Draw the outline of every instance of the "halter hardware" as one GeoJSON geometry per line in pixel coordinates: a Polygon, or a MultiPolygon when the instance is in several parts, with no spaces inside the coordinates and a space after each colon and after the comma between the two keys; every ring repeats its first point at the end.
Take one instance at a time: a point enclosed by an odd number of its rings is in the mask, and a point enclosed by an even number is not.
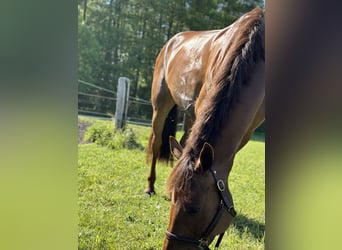
{"type": "Polygon", "coordinates": [[[209,243],[207,239],[201,239],[197,242],[199,242],[199,245],[198,246],[202,249],[208,249],[209,243]]]}
{"type": "Polygon", "coordinates": [[[224,185],[223,179],[222,181],[221,179],[217,181],[217,187],[219,191],[223,192],[225,188],[225,183],[224,185]]]}

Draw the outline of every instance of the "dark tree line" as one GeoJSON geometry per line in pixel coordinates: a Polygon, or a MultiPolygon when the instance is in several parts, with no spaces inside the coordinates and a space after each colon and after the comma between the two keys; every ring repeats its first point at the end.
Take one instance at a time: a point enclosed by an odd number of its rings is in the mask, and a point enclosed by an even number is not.
{"type": "MultiPolygon", "coordinates": [[[[101,86],[110,89],[116,89],[117,79],[121,76],[128,77],[131,81],[131,87],[130,96],[150,100],[150,89],[155,59],[163,45],[172,35],[185,30],[196,30],[219,29],[227,26],[244,13],[258,5],[262,7],[264,0],[259,0],[254,1],[248,0],[120,0],[78,0],[78,39],[79,57],[78,78],[101,86]]],[[[101,90],[92,90],[89,86],[79,85],[79,91],[88,91],[102,95],[109,95],[101,90]]],[[[109,105],[107,100],[96,100],[97,108],[104,109],[109,105]]],[[[145,114],[149,117],[150,111],[145,106],[146,110],[133,112],[145,114]]],[[[92,97],[83,97],[87,101],[92,97]]]]}

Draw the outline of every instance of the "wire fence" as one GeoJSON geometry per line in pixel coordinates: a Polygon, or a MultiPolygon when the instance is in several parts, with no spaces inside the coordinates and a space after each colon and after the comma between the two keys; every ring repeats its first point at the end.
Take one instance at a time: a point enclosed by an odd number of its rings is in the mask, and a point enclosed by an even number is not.
{"type": "MultiPolygon", "coordinates": [[[[78,113],[84,115],[95,116],[107,118],[114,118],[115,111],[116,107],[116,99],[117,93],[115,90],[102,87],[96,84],[87,82],[83,80],[78,80],[79,87],[78,96],[78,113]]],[[[151,102],[150,101],[130,96],[128,104],[127,121],[129,123],[137,124],[141,125],[150,126],[151,122],[152,112],[151,102]]]]}
{"type": "MultiPolygon", "coordinates": [[[[112,119],[114,118],[115,111],[116,105],[116,98],[117,92],[111,89],[105,88],[98,85],[81,80],[78,80],[79,85],[80,83],[78,94],[78,113],[84,115],[95,116],[103,118],[112,119]],[[82,88],[81,86],[86,86],[88,88],[82,88]]],[[[128,107],[127,118],[126,122],[128,123],[146,126],[151,126],[152,110],[151,102],[147,100],[142,99],[133,97],[129,97],[128,107]]],[[[255,132],[264,135],[265,133],[265,121],[257,128],[255,132]]],[[[179,127],[182,127],[182,124],[179,124],[179,127]]]]}

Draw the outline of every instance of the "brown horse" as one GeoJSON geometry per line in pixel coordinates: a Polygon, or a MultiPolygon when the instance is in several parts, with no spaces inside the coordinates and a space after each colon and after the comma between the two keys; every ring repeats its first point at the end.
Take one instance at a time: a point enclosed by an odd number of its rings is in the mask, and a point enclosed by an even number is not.
{"type": "Polygon", "coordinates": [[[147,148],[147,160],[151,162],[151,169],[148,178],[148,185],[145,192],[150,194],[154,193],[154,184],[156,176],[155,169],[157,159],[168,161],[170,159],[169,136],[174,136],[176,132],[176,127],[177,109],[183,110],[187,115],[185,121],[185,133],[180,143],[184,146],[189,131],[195,118],[195,103],[198,108],[201,100],[209,88],[225,74],[227,74],[227,63],[232,60],[227,54],[230,47],[233,43],[232,37],[241,30],[241,22],[247,17],[260,14],[261,10],[257,8],[252,12],[247,14],[242,17],[235,23],[222,30],[218,30],[194,32],[183,32],[176,35],[167,42],[157,57],[153,79],[151,97],[153,109],[152,130],[147,148]],[[200,91],[202,98],[197,99],[200,91]],[[203,83],[207,87],[202,89],[203,83]]]}
{"type": "Polygon", "coordinates": [[[221,30],[194,32],[184,32],[176,35],[167,42],[157,58],[152,87],[152,102],[153,108],[152,131],[148,148],[148,152],[152,154],[152,162],[146,192],[150,194],[154,192],[155,172],[155,165],[158,158],[169,160],[170,149],[179,160],[168,180],[168,189],[171,200],[170,220],[163,249],[207,249],[216,235],[220,235],[217,246],[221,240],[223,235],[235,215],[232,196],[228,187],[228,177],[236,154],[248,141],[251,135],[264,119],[265,76],[264,22],[263,10],[256,8],[241,17],[231,25],[221,30]],[[179,145],[175,140],[177,107],[185,111],[188,116],[189,128],[193,122],[191,132],[187,130],[179,145]],[[170,148],[167,142],[170,137],[170,148]]]}
{"type": "MultiPolygon", "coordinates": [[[[179,34],[164,47],[162,55],[158,59],[163,60],[162,67],[166,72],[154,74],[163,80],[154,87],[153,94],[163,95],[164,104],[160,105],[157,101],[160,97],[153,95],[155,112],[164,111],[165,103],[169,103],[169,109],[174,103],[186,109],[194,104],[196,99],[195,110],[196,118],[184,148],[171,137],[170,142],[171,150],[179,160],[168,180],[168,189],[171,199],[170,219],[164,242],[164,249],[209,249],[209,245],[216,235],[220,235],[216,245],[219,245],[224,233],[235,215],[233,200],[228,185],[228,177],[233,164],[235,154],[248,142],[252,134],[264,119],[265,77],[265,28],[263,12],[259,7],[242,16],[233,24],[222,30],[179,34]]],[[[152,141],[158,141],[157,136],[155,128],[152,141]]],[[[154,114],[154,118],[158,118],[158,114],[154,114]]]]}

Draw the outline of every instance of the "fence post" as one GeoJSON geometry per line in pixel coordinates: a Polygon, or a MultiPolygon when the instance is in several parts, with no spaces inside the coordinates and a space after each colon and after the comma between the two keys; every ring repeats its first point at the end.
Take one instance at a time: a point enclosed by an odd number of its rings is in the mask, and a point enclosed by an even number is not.
{"type": "Polygon", "coordinates": [[[118,80],[117,95],[116,107],[115,114],[115,125],[116,129],[124,129],[126,121],[127,112],[128,108],[128,104],[130,85],[130,81],[128,78],[124,77],[120,77],[118,80]]]}

